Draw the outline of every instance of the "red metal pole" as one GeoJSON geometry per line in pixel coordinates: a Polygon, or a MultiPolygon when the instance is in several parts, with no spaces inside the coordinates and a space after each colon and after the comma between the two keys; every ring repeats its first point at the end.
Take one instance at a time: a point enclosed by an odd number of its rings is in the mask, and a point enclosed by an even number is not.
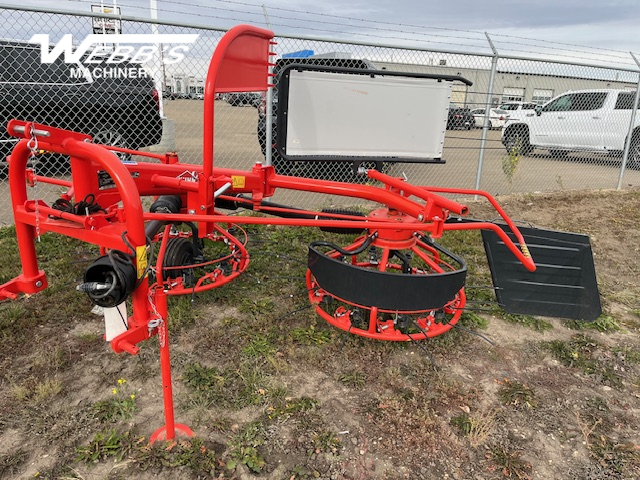
{"type": "Polygon", "coordinates": [[[155,431],[150,438],[150,443],[154,443],[157,439],[170,440],[175,438],[177,429],[188,436],[193,436],[193,432],[188,426],[180,424],[175,424],[172,388],[171,367],[169,347],[168,324],[168,312],[167,297],[163,285],[157,285],[154,292],[154,298],[156,313],[160,315],[160,324],[158,327],[158,336],[160,355],[161,376],[162,380],[165,426],[155,431]]]}

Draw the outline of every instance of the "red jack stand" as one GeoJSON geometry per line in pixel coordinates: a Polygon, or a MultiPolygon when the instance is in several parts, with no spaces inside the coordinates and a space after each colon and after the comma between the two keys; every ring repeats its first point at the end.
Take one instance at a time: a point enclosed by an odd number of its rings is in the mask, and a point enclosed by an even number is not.
{"type": "Polygon", "coordinates": [[[160,285],[155,287],[154,296],[157,313],[160,315],[158,329],[158,338],[160,354],[160,361],[163,392],[165,426],[158,429],[150,436],[150,443],[154,443],[158,440],[173,440],[176,436],[176,431],[184,434],[189,437],[194,435],[193,431],[187,426],[183,424],[176,424],[174,420],[174,412],[169,344],[168,327],[168,314],[167,297],[162,286],[160,285]]]}

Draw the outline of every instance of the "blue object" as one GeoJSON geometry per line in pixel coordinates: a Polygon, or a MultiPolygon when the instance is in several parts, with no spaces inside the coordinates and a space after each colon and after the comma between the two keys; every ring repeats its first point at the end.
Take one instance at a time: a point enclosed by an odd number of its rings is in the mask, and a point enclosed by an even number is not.
{"type": "Polygon", "coordinates": [[[292,52],[285,54],[282,55],[282,58],[306,58],[311,56],[315,53],[314,52],[313,50],[299,50],[301,51],[292,52]]]}

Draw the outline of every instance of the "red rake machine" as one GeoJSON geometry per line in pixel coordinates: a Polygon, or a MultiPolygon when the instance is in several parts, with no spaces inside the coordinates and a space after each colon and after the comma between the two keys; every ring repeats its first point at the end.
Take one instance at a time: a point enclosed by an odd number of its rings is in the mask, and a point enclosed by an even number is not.
{"type": "MultiPolygon", "coordinates": [[[[231,29],[221,40],[212,57],[205,85],[203,165],[181,163],[176,153],[156,154],[98,145],[87,135],[18,120],[9,122],[8,133],[20,139],[9,159],[9,184],[23,273],[0,287],[0,300],[15,299],[21,294],[34,294],[48,287],[45,272],[39,269],[34,241],[43,232],[54,232],[99,246],[101,254],[85,271],[83,283],[77,287],[105,310],[106,338],[115,352],[138,353],[138,343],[158,336],[164,398],[165,425],[157,430],[150,440],[175,438],[177,432],[193,435],[189,427],[174,422],[167,319],[167,296],[191,295],[225,285],[241,275],[249,266],[248,237],[242,226],[259,224],[319,228],[327,232],[360,234],[358,238],[346,247],[322,240],[309,245],[306,280],[309,300],[321,317],[339,329],[376,340],[412,341],[443,334],[457,323],[466,304],[465,291],[466,265],[464,260],[435,242],[448,231],[478,229],[488,232],[485,242],[497,290],[517,292],[498,300],[513,311],[537,313],[543,304],[552,314],[558,311],[546,300],[549,290],[562,289],[557,270],[575,256],[579,268],[567,267],[577,279],[566,280],[568,292],[583,291],[581,298],[555,300],[556,305],[576,305],[593,296],[579,272],[590,252],[588,240],[534,229],[530,234],[544,254],[553,282],[533,276],[536,268],[522,233],[490,195],[481,191],[418,186],[361,165],[406,161],[440,161],[451,84],[457,77],[331,70],[291,68],[279,83],[278,138],[283,158],[310,162],[355,161],[369,185],[280,175],[272,167],[258,162],[248,171],[214,167],[214,101],[217,93],[268,90],[273,32],[243,25],[231,29]],[[277,204],[268,200],[280,189],[326,194],[378,204],[368,215],[348,210],[316,211],[277,204]],[[383,129],[368,122],[371,107],[361,103],[364,96],[392,110],[403,94],[412,105],[418,99],[434,107],[423,119],[437,134],[418,136],[399,109],[383,129]],[[70,180],[39,175],[27,164],[38,150],[70,156],[70,180]],[[489,201],[503,222],[464,221],[468,208],[442,194],[482,196],[489,201]],[[66,188],[66,192],[51,206],[40,198],[30,199],[26,187],[45,182],[66,188]],[[349,125],[364,125],[365,134],[344,136],[340,117],[349,125]],[[332,110],[333,122],[326,119],[325,99],[336,97],[341,111],[332,110]],[[241,216],[225,213],[241,206],[264,215],[241,216]],[[149,211],[143,211],[143,197],[155,199],[149,211]],[[114,152],[131,155],[135,161],[122,161],[114,152]]],[[[596,307],[590,306],[581,317],[592,315],[596,307]]]]}

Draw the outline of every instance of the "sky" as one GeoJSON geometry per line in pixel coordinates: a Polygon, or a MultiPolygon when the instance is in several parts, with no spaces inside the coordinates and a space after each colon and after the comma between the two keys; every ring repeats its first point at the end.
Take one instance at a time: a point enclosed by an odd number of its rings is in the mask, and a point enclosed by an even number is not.
{"type": "MultiPolygon", "coordinates": [[[[640,0],[458,0],[454,2],[425,0],[325,0],[321,2],[303,0],[157,0],[159,19],[228,28],[241,22],[270,28],[278,35],[298,35],[359,41],[369,43],[472,52],[491,53],[484,32],[488,33],[499,53],[520,56],[531,56],[593,62],[608,66],[613,62],[635,69],[636,65],[629,52],[634,52],[640,61],[640,39],[638,33],[640,22],[640,0]]],[[[76,11],[90,11],[91,4],[99,5],[101,0],[22,0],[21,5],[47,7],[76,11]]],[[[121,0],[116,2],[124,15],[148,18],[150,0],[121,0]]]]}

